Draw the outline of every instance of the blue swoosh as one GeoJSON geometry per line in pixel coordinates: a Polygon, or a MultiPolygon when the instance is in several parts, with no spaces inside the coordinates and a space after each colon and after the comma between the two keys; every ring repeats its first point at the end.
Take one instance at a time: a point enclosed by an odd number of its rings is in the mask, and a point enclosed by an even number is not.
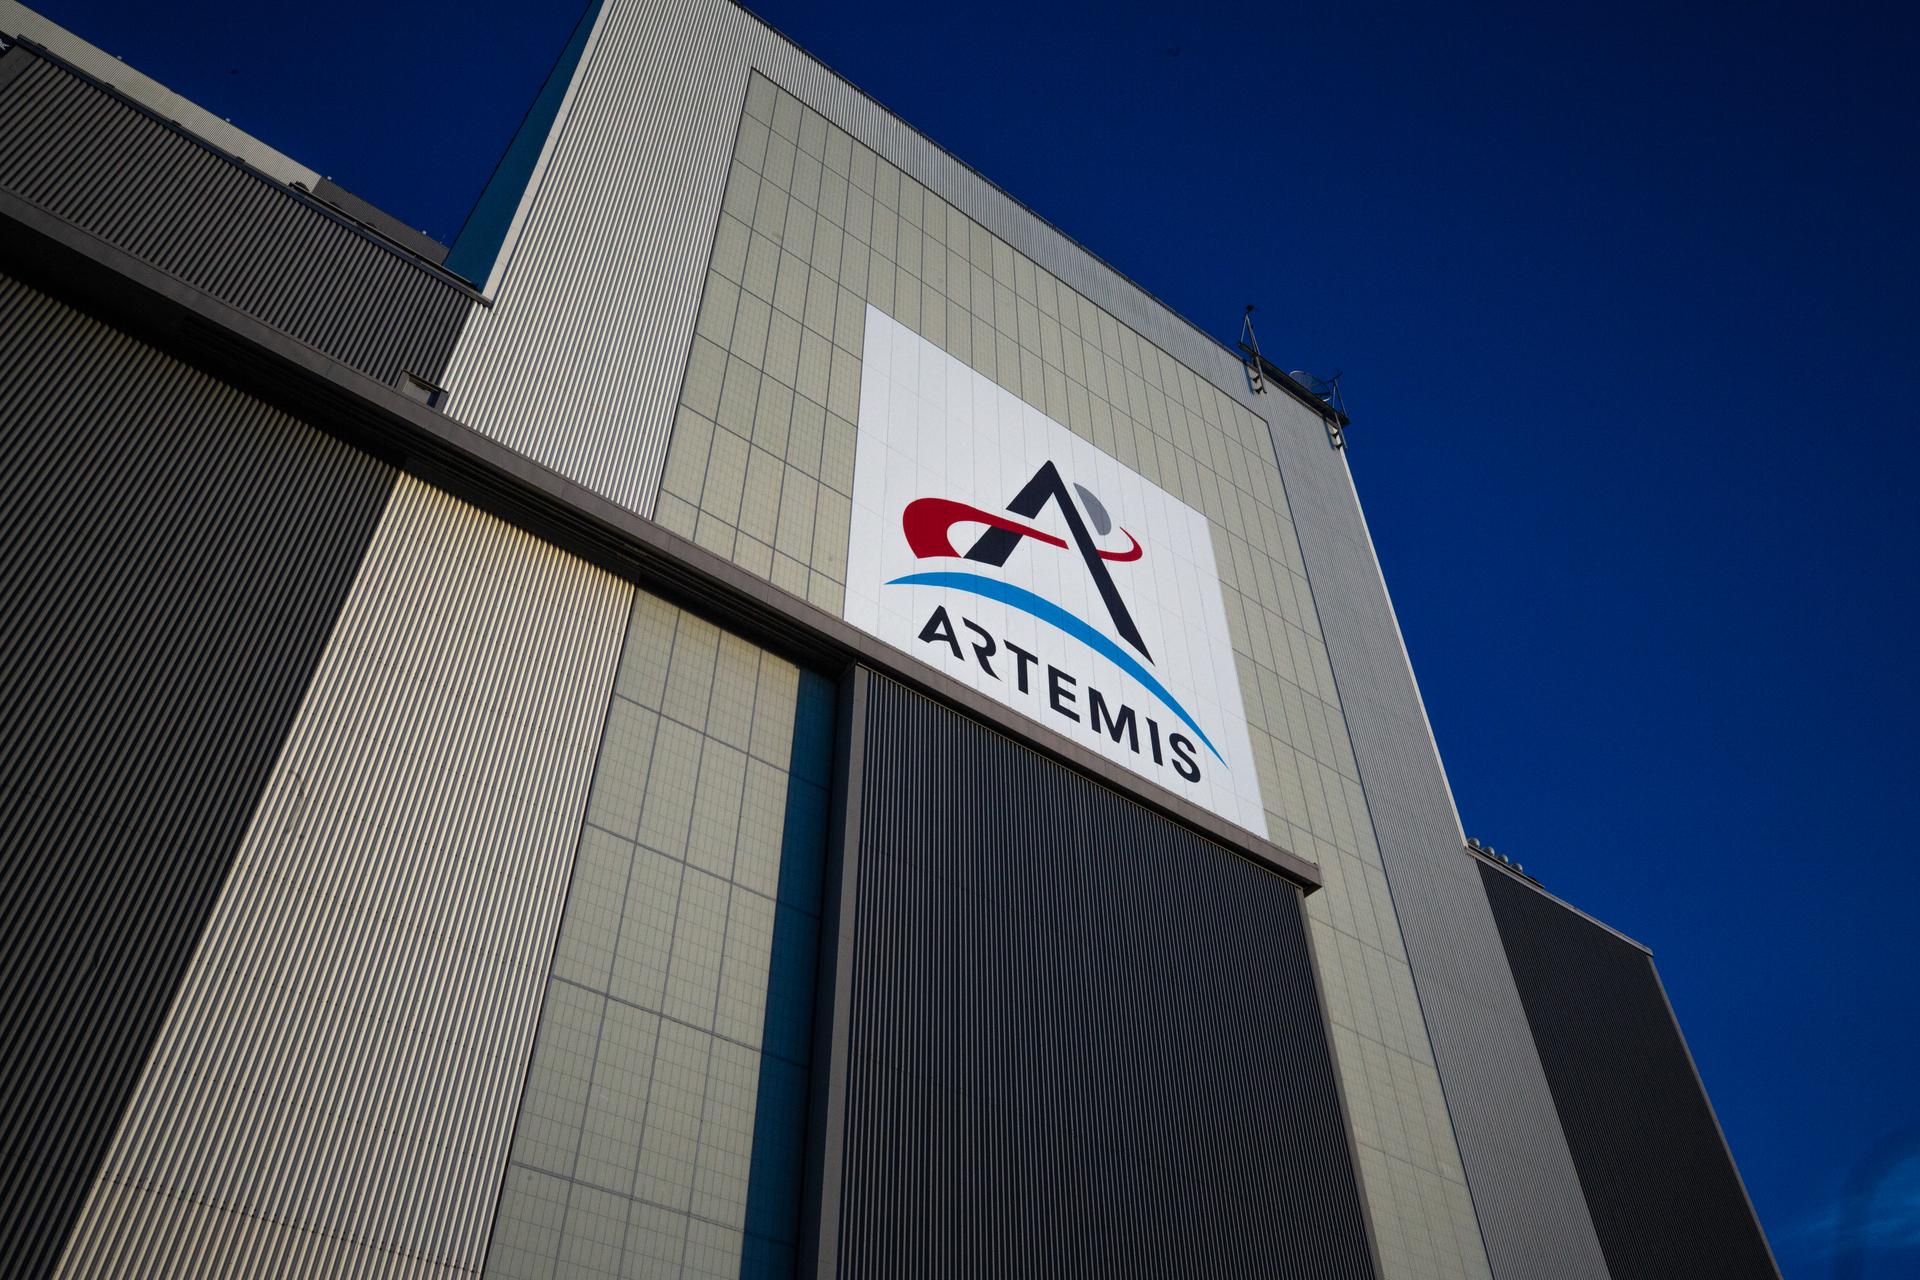
{"type": "Polygon", "coordinates": [[[1011,606],[1052,625],[1099,652],[1149,690],[1197,734],[1204,745],[1226,767],[1226,762],[1194,719],[1152,673],[1113,640],[1082,619],[1058,605],[1023,588],[986,576],[954,572],[928,572],[898,577],[885,585],[925,585],[967,592],[1011,606]]]}

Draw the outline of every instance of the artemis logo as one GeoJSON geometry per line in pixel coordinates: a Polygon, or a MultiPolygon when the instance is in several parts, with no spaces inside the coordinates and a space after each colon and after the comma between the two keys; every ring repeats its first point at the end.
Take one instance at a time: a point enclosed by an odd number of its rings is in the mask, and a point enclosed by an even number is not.
{"type": "Polygon", "coordinates": [[[842,616],[861,631],[933,665],[989,700],[1064,734],[1112,764],[1173,790],[1211,812],[1262,835],[1267,829],[1215,548],[1220,534],[1205,516],[1164,487],[871,305],[865,311],[857,437],[842,616]]]}
{"type": "MultiPolygon", "coordinates": [[[[1107,566],[1140,562],[1146,551],[1130,531],[1118,528],[1127,545],[1116,548],[1097,545],[1116,528],[1104,505],[1083,485],[1067,485],[1054,461],[1048,459],[1018,491],[1001,514],[945,497],[919,497],[906,504],[901,519],[905,540],[916,559],[955,559],[1000,569],[1025,542],[1078,553],[1107,612],[1113,636],[1054,602],[1000,577],[965,569],[922,572],[891,579],[887,585],[939,587],[973,594],[1025,612],[1093,648],[1157,697],[1224,766],[1224,760],[1206,733],[1148,667],[1154,657],[1107,566]],[[1031,524],[1051,504],[1058,510],[1072,543],[1031,524]],[[953,540],[958,525],[982,529],[963,552],[953,540]]],[[[1084,701],[1093,729],[1173,769],[1191,783],[1201,778],[1193,741],[1177,730],[1166,734],[1164,751],[1160,722],[1104,695],[1088,682],[1084,701]]],[[[995,655],[1001,651],[1021,694],[1029,693],[1031,675],[1045,665],[1047,706],[1056,714],[1079,723],[1080,680],[1010,641],[997,641],[983,626],[963,617],[974,659],[996,681],[995,655]]],[[[917,636],[922,642],[944,644],[963,662],[968,659],[947,609],[937,606],[917,636]]]]}

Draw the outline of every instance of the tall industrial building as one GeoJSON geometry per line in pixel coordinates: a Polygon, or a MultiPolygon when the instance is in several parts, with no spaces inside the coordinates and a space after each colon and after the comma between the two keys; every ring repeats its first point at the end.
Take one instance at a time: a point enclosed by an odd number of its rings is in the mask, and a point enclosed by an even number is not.
{"type": "Polygon", "coordinates": [[[594,0],[454,245],[439,245],[10,0],[0,9],[0,989],[10,1022],[0,1066],[0,1259],[17,1276],[791,1276],[1759,1277],[1778,1274],[1646,951],[1465,842],[1346,466],[1343,415],[1296,382],[1220,344],[727,0],[594,0]]]}

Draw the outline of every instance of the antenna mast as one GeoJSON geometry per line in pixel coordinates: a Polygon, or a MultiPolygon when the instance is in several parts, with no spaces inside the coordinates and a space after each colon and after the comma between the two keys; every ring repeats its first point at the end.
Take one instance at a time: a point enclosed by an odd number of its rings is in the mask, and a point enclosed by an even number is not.
{"type": "Polygon", "coordinates": [[[1262,367],[1265,362],[1259,351],[1258,344],[1252,321],[1255,305],[1246,304],[1240,340],[1241,349],[1249,354],[1249,358],[1245,361],[1250,388],[1254,394],[1266,394],[1266,382],[1262,367]]]}

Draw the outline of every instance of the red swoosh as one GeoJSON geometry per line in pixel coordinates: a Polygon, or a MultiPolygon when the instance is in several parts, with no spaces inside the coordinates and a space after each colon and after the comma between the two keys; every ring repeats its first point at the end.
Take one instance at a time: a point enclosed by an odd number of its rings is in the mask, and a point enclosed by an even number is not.
{"type": "MultiPolygon", "coordinates": [[[[912,500],[903,511],[903,528],[910,547],[917,558],[946,557],[958,558],[964,554],[954,548],[951,541],[952,526],[962,523],[976,523],[1031,537],[1054,547],[1066,549],[1067,541],[1036,528],[958,501],[934,497],[925,497],[912,500]]],[[[1119,562],[1139,561],[1144,550],[1130,532],[1122,528],[1131,545],[1124,551],[1097,551],[1102,559],[1119,562]]]]}

